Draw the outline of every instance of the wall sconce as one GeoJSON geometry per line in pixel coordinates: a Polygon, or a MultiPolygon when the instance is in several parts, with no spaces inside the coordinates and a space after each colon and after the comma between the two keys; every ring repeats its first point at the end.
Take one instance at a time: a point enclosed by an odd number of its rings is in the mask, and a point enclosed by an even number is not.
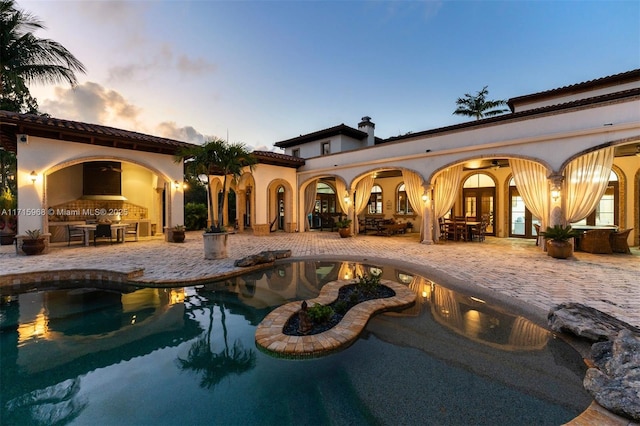
{"type": "Polygon", "coordinates": [[[428,194],[425,191],[422,196],[422,200],[424,203],[428,202],[429,198],[428,194]]]}
{"type": "Polygon", "coordinates": [[[176,190],[180,187],[180,185],[178,181],[176,180],[174,180],[173,185],[176,190]]]}
{"type": "Polygon", "coordinates": [[[246,189],[246,195],[249,196],[251,194],[252,188],[251,186],[247,186],[246,189]]]}
{"type": "Polygon", "coordinates": [[[557,187],[552,187],[551,192],[551,197],[554,202],[557,202],[560,196],[560,189],[557,187]]]}
{"type": "Polygon", "coordinates": [[[347,206],[350,202],[350,197],[348,193],[349,192],[345,192],[345,195],[343,199],[345,204],[347,204],[347,206]]]}
{"type": "Polygon", "coordinates": [[[35,171],[31,171],[30,176],[30,178],[33,184],[35,184],[38,177],[37,173],[35,171]]]}

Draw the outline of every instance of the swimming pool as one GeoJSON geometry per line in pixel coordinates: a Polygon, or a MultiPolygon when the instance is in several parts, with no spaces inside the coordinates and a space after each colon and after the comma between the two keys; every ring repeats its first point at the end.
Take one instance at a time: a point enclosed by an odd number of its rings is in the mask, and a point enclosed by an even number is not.
{"type": "Polygon", "coordinates": [[[552,334],[524,318],[472,295],[455,292],[426,278],[391,266],[340,262],[303,261],[278,264],[272,268],[228,280],[190,287],[158,288],[119,287],[103,283],[68,282],[61,288],[10,294],[4,289],[0,308],[1,416],[5,424],[247,424],[562,424],[575,417],[592,402],[582,385],[585,367],[579,354],[552,334]],[[348,279],[371,270],[381,271],[384,278],[404,283],[418,293],[418,304],[402,312],[382,314],[372,319],[359,339],[346,350],[310,361],[274,358],[255,349],[255,328],[270,311],[289,301],[315,298],[324,284],[337,278],[348,279]]]}

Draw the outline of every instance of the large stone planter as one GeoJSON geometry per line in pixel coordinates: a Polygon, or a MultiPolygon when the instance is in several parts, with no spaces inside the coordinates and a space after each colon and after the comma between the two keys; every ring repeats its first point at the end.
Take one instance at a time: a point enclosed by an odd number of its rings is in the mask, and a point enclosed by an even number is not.
{"type": "Polygon", "coordinates": [[[573,246],[571,242],[567,241],[563,241],[547,240],[546,246],[548,256],[560,259],[566,259],[572,256],[573,252],[573,246]]]}
{"type": "Polygon", "coordinates": [[[221,233],[203,233],[204,255],[205,259],[222,259],[228,257],[227,250],[228,237],[228,233],[225,232],[221,233]]]}

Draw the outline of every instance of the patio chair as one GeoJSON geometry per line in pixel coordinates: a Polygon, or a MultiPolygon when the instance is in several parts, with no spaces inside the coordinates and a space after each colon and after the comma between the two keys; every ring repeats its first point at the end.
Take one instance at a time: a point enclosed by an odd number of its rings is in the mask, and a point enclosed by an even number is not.
{"type": "Polygon", "coordinates": [[[618,253],[622,253],[631,254],[631,252],[628,243],[628,237],[633,228],[630,228],[625,230],[617,232],[610,233],[610,241],[611,247],[613,252],[618,253]]]}
{"type": "Polygon", "coordinates": [[[94,232],[94,246],[98,245],[97,244],[97,239],[100,238],[109,238],[111,245],[112,243],[112,234],[111,225],[109,224],[98,224],[96,225],[96,229],[94,232]]]}
{"type": "Polygon", "coordinates": [[[540,225],[538,224],[533,224],[534,227],[536,232],[536,244],[534,245],[538,246],[539,245],[539,241],[541,236],[540,235],[540,225]]]}
{"type": "Polygon", "coordinates": [[[84,242],[84,230],[73,225],[67,225],[68,246],[70,246],[72,240],[77,239],[78,239],[83,242],[84,242]]]}
{"type": "Polygon", "coordinates": [[[593,230],[589,230],[585,232],[580,241],[580,249],[583,251],[595,254],[611,254],[612,250],[609,237],[612,232],[611,230],[601,229],[595,229],[593,230]]]}
{"type": "Polygon", "coordinates": [[[138,230],[139,223],[134,221],[134,223],[130,223],[125,230],[124,240],[125,239],[126,241],[127,236],[133,236],[135,239],[135,241],[138,241],[138,235],[139,237],[138,230]]]}

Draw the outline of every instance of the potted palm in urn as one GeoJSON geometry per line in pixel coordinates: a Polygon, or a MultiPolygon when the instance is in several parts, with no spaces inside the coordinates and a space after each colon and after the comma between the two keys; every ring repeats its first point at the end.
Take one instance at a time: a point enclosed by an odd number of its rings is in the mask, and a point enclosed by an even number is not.
{"type": "Polygon", "coordinates": [[[552,227],[548,227],[545,231],[540,233],[546,240],[547,254],[555,258],[564,259],[571,257],[573,253],[573,245],[570,239],[579,236],[579,232],[571,228],[571,226],[555,225],[552,227]]]}
{"type": "Polygon", "coordinates": [[[44,237],[42,235],[40,229],[35,229],[33,230],[26,230],[26,236],[22,240],[22,251],[27,255],[33,255],[40,254],[44,251],[45,247],[44,237]]]}
{"type": "Polygon", "coordinates": [[[228,196],[230,185],[229,178],[237,183],[240,178],[244,173],[252,171],[257,163],[257,159],[248,149],[244,143],[229,143],[217,137],[203,144],[183,149],[175,157],[175,162],[184,162],[186,173],[195,178],[202,179],[208,192],[208,199],[209,227],[205,229],[203,236],[205,259],[221,259],[227,257],[227,248],[228,234],[225,228],[223,211],[228,208],[228,196]],[[221,190],[222,196],[218,206],[218,222],[213,221],[214,199],[218,195],[212,194],[210,176],[216,176],[221,177],[222,183],[221,190]]]}
{"type": "Polygon", "coordinates": [[[343,219],[336,222],[336,225],[338,229],[339,234],[342,238],[346,238],[351,236],[351,230],[350,228],[352,221],[351,219],[343,219]]]}

